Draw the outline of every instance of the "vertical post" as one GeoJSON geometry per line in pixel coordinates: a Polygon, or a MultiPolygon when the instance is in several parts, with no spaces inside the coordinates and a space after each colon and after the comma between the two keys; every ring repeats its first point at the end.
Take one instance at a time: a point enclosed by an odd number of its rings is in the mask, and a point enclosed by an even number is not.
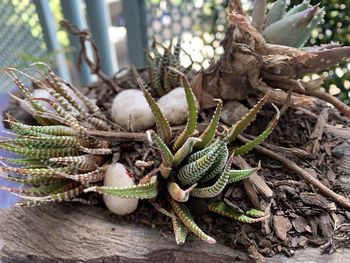
{"type": "MultiPolygon", "coordinates": [[[[50,9],[49,2],[45,0],[34,0],[34,2],[43,32],[43,36],[47,47],[48,52],[56,52],[61,50],[61,46],[57,38],[57,30],[52,13],[50,9]]],[[[55,60],[57,68],[56,71],[58,75],[67,81],[70,81],[70,76],[65,57],[62,52],[58,52],[55,56],[55,60]]]]}
{"type": "MultiPolygon", "coordinates": [[[[84,26],[84,22],[81,7],[81,1],[79,0],[61,0],[61,4],[62,10],[64,17],[72,23],[76,25],[81,30],[84,26]]],[[[81,67],[81,71],[77,74],[79,74],[79,79],[82,85],[86,85],[90,83],[92,79],[90,71],[87,64],[84,61],[81,67]]],[[[79,41],[77,37],[72,35],[73,34],[69,34],[69,38],[70,44],[75,50],[74,51],[74,61],[76,61],[78,56],[78,50],[80,49],[80,45],[79,41]]]]}
{"type": "Polygon", "coordinates": [[[110,15],[108,11],[107,6],[105,1],[87,0],[86,1],[87,15],[88,19],[89,27],[99,52],[101,59],[101,70],[111,78],[118,69],[117,58],[115,49],[111,47],[111,42],[109,37],[109,33],[108,29],[111,23],[110,15]]]}
{"type": "Polygon", "coordinates": [[[148,46],[147,29],[147,25],[145,5],[145,0],[123,0],[123,12],[125,17],[127,32],[128,48],[129,54],[129,58],[131,63],[138,67],[144,67],[146,64],[146,59],[145,50],[148,46]]]}

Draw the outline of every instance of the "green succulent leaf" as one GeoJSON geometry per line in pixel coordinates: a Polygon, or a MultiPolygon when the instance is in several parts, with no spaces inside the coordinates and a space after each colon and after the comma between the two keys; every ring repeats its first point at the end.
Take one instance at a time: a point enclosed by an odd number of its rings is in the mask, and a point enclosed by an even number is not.
{"type": "Polygon", "coordinates": [[[158,73],[157,65],[152,57],[148,56],[148,69],[152,87],[155,89],[159,96],[161,96],[165,95],[165,91],[162,86],[160,76],[158,73]]]}
{"type": "Polygon", "coordinates": [[[127,187],[123,187],[119,188],[102,186],[95,186],[85,189],[84,192],[94,192],[115,197],[126,198],[149,199],[154,198],[157,196],[158,192],[158,181],[156,176],[153,176],[150,181],[150,182],[144,184],[140,184],[135,186],[127,187]]]}
{"type": "Polygon", "coordinates": [[[189,156],[188,161],[190,163],[195,161],[202,157],[208,153],[215,147],[220,143],[220,140],[216,140],[216,141],[207,147],[202,150],[199,151],[194,153],[193,154],[189,156]]]}
{"type": "Polygon", "coordinates": [[[193,137],[189,137],[186,141],[176,153],[175,153],[173,161],[173,165],[176,169],[184,159],[192,152],[193,148],[193,147],[197,142],[201,142],[201,139],[200,139],[193,137]]]}
{"type": "Polygon", "coordinates": [[[212,141],[213,140],[217,130],[219,123],[222,110],[223,103],[222,100],[217,100],[218,102],[215,112],[207,128],[206,129],[200,136],[201,141],[197,142],[196,141],[195,148],[198,149],[203,149],[209,145],[212,141]]]}
{"type": "Polygon", "coordinates": [[[264,29],[263,33],[264,37],[268,43],[283,45],[295,47],[297,40],[301,37],[303,33],[307,28],[312,20],[319,10],[319,6],[313,6],[301,12],[291,15],[287,17],[284,17],[280,20],[270,25],[264,29]]]}
{"type": "Polygon", "coordinates": [[[186,126],[182,133],[176,138],[174,145],[174,149],[175,151],[181,147],[189,137],[191,137],[194,133],[196,129],[197,123],[198,112],[197,111],[196,100],[191,87],[185,75],[177,70],[172,68],[169,69],[181,75],[180,76],[184,87],[187,102],[188,106],[188,112],[189,112],[186,126]]]}
{"type": "Polygon", "coordinates": [[[172,208],[175,212],[181,221],[188,229],[202,240],[211,244],[217,243],[216,242],[216,240],[204,233],[194,221],[187,207],[183,204],[178,203],[173,200],[170,200],[170,201],[172,208]]]}
{"type": "Polygon", "coordinates": [[[257,30],[261,31],[261,30],[263,27],[265,19],[267,4],[267,0],[255,0],[254,3],[252,17],[252,24],[257,30]]]}
{"type": "Polygon", "coordinates": [[[313,18],[310,23],[301,33],[298,39],[293,46],[299,48],[303,47],[307,42],[309,39],[311,35],[311,33],[321,22],[324,16],[325,12],[324,13],[324,8],[322,8],[318,10],[316,14],[313,18]]]}
{"type": "Polygon", "coordinates": [[[276,22],[281,19],[284,15],[286,11],[286,0],[277,0],[270,9],[266,17],[264,27],[266,27],[276,22]]]}
{"type": "Polygon", "coordinates": [[[288,10],[284,17],[288,17],[297,13],[304,11],[309,8],[312,7],[309,0],[304,0],[303,2],[299,4],[294,6],[288,10]]]}
{"type": "Polygon", "coordinates": [[[227,184],[230,176],[227,169],[225,169],[221,174],[217,181],[211,186],[200,188],[194,188],[190,195],[198,198],[212,198],[220,194],[223,190],[227,184]]]}
{"type": "Polygon", "coordinates": [[[70,156],[78,154],[77,150],[71,147],[57,148],[50,148],[48,149],[38,148],[18,147],[17,145],[9,143],[0,143],[0,149],[1,149],[12,152],[16,154],[32,158],[45,159],[63,156],[70,156]]]}
{"type": "Polygon", "coordinates": [[[260,218],[265,217],[266,213],[265,215],[265,212],[255,209],[251,209],[245,212],[247,216],[255,218],[260,218]]]}
{"type": "Polygon", "coordinates": [[[201,178],[200,183],[203,183],[208,181],[212,179],[217,175],[221,173],[225,166],[228,159],[229,153],[227,146],[228,145],[225,145],[223,151],[220,152],[219,155],[213,164],[203,177],[201,178]]]}
{"type": "Polygon", "coordinates": [[[236,156],[242,155],[247,153],[253,149],[253,148],[261,143],[270,135],[274,128],[276,126],[280,116],[280,113],[277,107],[275,107],[275,108],[277,112],[276,114],[267,126],[265,130],[257,137],[253,140],[248,143],[247,143],[234,151],[233,155],[236,156]]]}
{"type": "Polygon", "coordinates": [[[240,133],[244,131],[250,124],[255,118],[257,114],[261,109],[271,94],[271,92],[269,92],[262,98],[261,98],[255,106],[240,120],[232,126],[226,139],[229,143],[234,141],[240,133]]]}
{"type": "Polygon", "coordinates": [[[184,224],[178,219],[174,218],[172,218],[172,222],[175,239],[177,245],[182,245],[185,243],[188,232],[188,230],[184,224]]]}
{"type": "Polygon", "coordinates": [[[225,143],[221,140],[220,139],[220,143],[213,147],[210,152],[205,155],[197,160],[182,167],[180,169],[178,173],[178,177],[181,183],[188,185],[192,184],[199,181],[200,179],[204,174],[212,165],[216,158],[218,153],[220,152],[225,145],[225,143]]]}
{"type": "Polygon", "coordinates": [[[254,223],[265,220],[266,218],[265,216],[260,218],[253,218],[241,213],[239,213],[235,211],[226,204],[225,202],[221,201],[214,201],[216,202],[212,202],[209,206],[209,210],[211,211],[230,218],[240,222],[247,223],[254,223]]]}
{"type": "Polygon", "coordinates": [[[229,184],[231,184],[245,179],[252,175],[253,173],[257,171],[257,168],[252,168],[250,169],[236,170],[232,170],[228,171],[229,176],[228,183],[229,184]]]}
{"type": "Polygon", "coordinates": [[[166,178],[169,176],[170,170],[173,164],[174,158],[174,157],[170,150],[165,143],[153,130],[150,130],[146,133],[150,136],[150,140],[153,141],[154,141],[158,148],[159,149],[162,160],[161,173],[164,178],[166,178]]]}
{"type": "Polygon", "coordinates": [[[160,109],[158,105],[154,99],[151,95],[145,88],[144,84],[141,78],[137,78],[139,86],[143,92],[146,99],[153,113],[159,135],[163,141],[167,143],[171,140],[172,136],[171,128],[169,123],[160,109]]]}

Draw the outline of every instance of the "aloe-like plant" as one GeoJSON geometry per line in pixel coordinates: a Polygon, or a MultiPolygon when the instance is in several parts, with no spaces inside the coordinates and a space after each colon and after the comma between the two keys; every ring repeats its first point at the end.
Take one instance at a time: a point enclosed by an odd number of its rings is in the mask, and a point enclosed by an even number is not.
{"type": "Polygon", "coordinates": [[[222,42],[224,52],[216,62],[211,64],[208,68],[201,71],[193,81],[196,94],[203,108],[210,108],[216,106],[212,102],[212,98],[220,97],[224,99],[243,99],[252,94],[259,96],[273,90],[270,100],[282,105],[287,95],[285,91],[293,90],[291,106],[298,106],[313,103],[311,97],[319,98],[332,104],[346,116],[350,118],[350,108],[329,94],[320,90],[324,80],[323,75],[315,79],[302,78],[306,75],[322,72],[336,65],[350,57],[350,47],[337,43],[331,43],[323,46],[303,47],[322,19],[325,11],[317,5],[313,7],[308,0],[287,10],[287,0],[279,0],[267,11],[267,0],[255,0],[251,19],[245,14],[240,0],[230,0],[228,7],[228,26],[225,37],[222,42]],[[302,98],[294,94],[300,94],[310,96],[302,98]],[[273,91],[279,88],[283,91],[273,91]]]}

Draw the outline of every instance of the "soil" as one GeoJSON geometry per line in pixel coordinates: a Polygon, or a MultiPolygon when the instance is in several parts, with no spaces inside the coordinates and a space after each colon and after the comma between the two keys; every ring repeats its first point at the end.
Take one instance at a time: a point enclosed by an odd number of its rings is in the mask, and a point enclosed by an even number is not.
{"type": "MultiPolygon", "coordinates": [[[[261,168],[259,175],[273,191],[272,198],[254,189],[248,188],[245,182],[239,182],[227,188],[223,195],[228,204],[239,211],[253,207],[252,201],[262,209],[266,209],[271,215],[265,222],[253,224],[243,224],[217,215],[207,211],[207,203],[202,200],[191,200],[189,205],[196,221],[208,234],[228,246],[246,251],[258,261],[263,262],[264,257],[270,257],[278,253],[293,255],[295,250],[307,247],[322,247],[323,253],[329,253],[349,245],[350,241],[350,212],[320,194],[313,186],[299,178],[293,171],[282,164],[256,151],[252,152],[243,157],[250,166],[255,167],[261,162],[261,168]],[[256,192],[258,203],[252,197],[252,193],[247,195],[246,188],[256,192]]],[[[343,164],[350,158],[350,151],[347,139],[334,136],[325,129],[326,124],[341,127],[350,127],[350,121],[340,115],[338,111],[322,102],[318,101],[307,109],[289,109],[281,118],[278,125],[263,146],[281,153],[318,179],[323,184],[337,193],[346,197],[350,197],[350,181],[345,179],[350,175],[349,169],[344,168],[343,164]]],[[[155,157],[157,150],[145,144],[132,142],[115,143],[114,150],[119,153],[114,155],[115,161],[120,161],[128,166],[138,181],[153,168],[145,169],[137,168],[133,165],[136,160],[154,161],[159,162],[155,157]]],[[[159,229],[167,235],[172,235],[171,221],[163,215],[155,211],[153,206],[144,200],[140,205],[138,210],[131,215],[120,217],[121,221],[132,222],[150,227],[159,229]]],[[[89,98],[97,99],[97,103],[106,114],[117,91],[113,89],[107,84],[99,82],[92,85],[85,90],[89,98]]],[[[246,137],[257,135],[262,131],[275,112],[271,106],[265,106],[261,114],[245,133],[246,137]]],[[[136,88],[137,84],[130,78],[130,70],[122,70],[113,81],[122,89],[136,88]]],[[[8,110],[17,118],[25,116],[25,123],[31,122],[26,115],[17,116],[17,106],[13,101],[8,110]]],[[[208,122],[213,110],[206,110],[201,112],[201,122],[208,122]]],[[[249,107],[249,101],[242,101],[249,107]]],[[[163,200],[157,200],[161,205],[163,200]]]]}

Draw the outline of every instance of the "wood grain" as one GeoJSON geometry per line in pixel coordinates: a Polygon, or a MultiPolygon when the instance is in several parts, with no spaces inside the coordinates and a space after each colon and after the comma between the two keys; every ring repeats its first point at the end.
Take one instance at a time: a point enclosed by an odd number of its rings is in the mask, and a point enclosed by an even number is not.
{"type": "MultiPolygon", "coordinates": [[[[63,263],[90,262],[105,263],[109,262],[128,263],[155,262],[180,262],[184,263],[201,262],[207,263],[242,262],[253,262],[245,252],[229,248],[220,244],[211,245],[192,239],[188,240],[184,246],[176,246],[171,233],[163,233],[159,230],[120,222],[117,218],[109,214],[106,209],[79,205],[67,205],[63,204],[29,208],[16,208],[0,211],[0,257],[3,262],[29,263],[34,262],[44,263],[58,262],[63,263]]],[[[318,249],[308,249],[297,252],[295,257],[289,258],[279,255],[266,260],[271,263],[284,262],[345,262],[350,256],[350,250],[344,250],[342,254],[338,253],[330,255],[321,255],[318,249]]]]}
{"type": "Polygon", "coordinates": [[[55,205],[49,206],[26,208],[16,208],[0,213],[0,256],[4,262],[125,262],[231,262],[250,262],[249,257],[243,252],[231,249],[220,244],[211,245],[195,240],[187,242],[184,246],[177,246],[171,233],[163,233],[159,230],[145,227],[122,223],[108,213],[106,209],[79,205],[55,205]]]}

